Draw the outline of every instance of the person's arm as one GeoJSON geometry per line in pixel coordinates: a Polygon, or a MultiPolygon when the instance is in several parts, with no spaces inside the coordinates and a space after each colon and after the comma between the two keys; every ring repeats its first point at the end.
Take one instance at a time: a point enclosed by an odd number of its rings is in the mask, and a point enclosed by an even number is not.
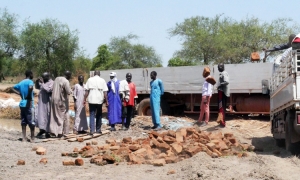
{"type": "Polygon", "coordinates": [[[107,91],[104,91],[104,96],[106,104],[106,106],[109,106],[107,94],[107,91]]]}
{"type": "Polygon", "coordinates": [[[89,94],[90,90],[88,89],[86,89],[84,97],[84,102],[82,103],[86,104],[86,100],[89,94]]]}
{"type": "Polygon", "coordinates": [[[138,96],[136,91],[136,87],[134,83],[133,85],[133,89],[131,90],[133,90],[134,102],[134,107],[137,103],[137,100],[138,96]]]}
{"type": "Polygon", "coordinates": [[[162,81],[160,79],[159,84],[161,91],[161,95],[165,94],[164,93],[164,86],[162,81]]]}
{"type": "Polygon", "coordinates": [[[277,45],[270,49],[262,49],[265,50],[267,52],[272,52],[281,50],[286,49],[288,49],[290,47],[288,43],[284,43],[286,44],[281,44],[277,45]]]}
{"type": "Polygon", "coordinates": [[[223,82],[220,83],[221,86],[225,86],[229,84],[229,77],[227,73],[222,73],[223,75],[223,82]]]}
{"type": "Polygon", "coordinates": [[[53,81],[51,81],[49,80],[48,82],[44,83],[40,83],[40,87],[41,91],[42,89],[46,91],[47,93],[51,93],[53,89],[53,81]]]}
{"type": "Polygon", "coordinates": [[[73,97],[74,103],[76,103],[77,97],[77,91],[78,93],[77,89],[78,90],[76,85],[75,85],[73,93],[73,97]]]}
{"type": "MultiPolygon", "coordinates": [[[[21,95],[20,92],[19,93],[20,89],[20,85],[18,84],[17,84],[11,88],[14,93],[21,95]]],[[[22,96],[21,97],[21,99],[23,99],[22,96]]]]}

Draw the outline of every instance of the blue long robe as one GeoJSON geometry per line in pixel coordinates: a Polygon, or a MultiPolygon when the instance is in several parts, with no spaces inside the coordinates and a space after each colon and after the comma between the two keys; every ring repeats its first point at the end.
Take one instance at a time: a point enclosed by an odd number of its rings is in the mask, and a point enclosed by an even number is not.
{"type": "Polygon", "coordinates": [[[121,116],[122,112],[122,107],[121,100],[119,94],[119,85],[120,83],[118,79],[115,83],[114,81],[115,87],[115,93],[113,92],[111,88],[111,83],[113,82],[109,81],[107,84],[108,88],[108,92],[107,93],[109,106],[108,107],[108,115],[109,123],[110,125],[117,124],[121,124],[122,122],[121,116]]]}
{"type": "Polygon", "coordinates": [[[154,126],[161,127],[160,120],[160,103],[161,95],[165,94],[164,93],[164,91],[163,82],[159,79],[155,79],[157,80],[153,80],[150,82],[151,92],[150,97],[150,101],[152,116],[152,121],[154,125],[154,126]]]}

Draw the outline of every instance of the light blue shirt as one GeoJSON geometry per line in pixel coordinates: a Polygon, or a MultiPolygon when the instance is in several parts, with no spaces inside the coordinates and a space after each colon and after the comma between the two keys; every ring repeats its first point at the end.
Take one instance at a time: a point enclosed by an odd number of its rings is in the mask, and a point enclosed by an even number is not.
{"type": "MultiPolygon", "coordinates": [[[[22,98],[19,105],[21,107],[26,107],[27,101],[25,98],[28,96],[29,91],[29,87],[32,86],[32,87],[34,86],[34,82],[32,80],[28,79],[25,79],[23,80],[14,86],[13,88],[19,92],[22,98]]],[[[32,102],[33,100],[33,90],[32,92],[32,102]]],[[[33,107],[33,104],[32,105],[33,107]]]]}

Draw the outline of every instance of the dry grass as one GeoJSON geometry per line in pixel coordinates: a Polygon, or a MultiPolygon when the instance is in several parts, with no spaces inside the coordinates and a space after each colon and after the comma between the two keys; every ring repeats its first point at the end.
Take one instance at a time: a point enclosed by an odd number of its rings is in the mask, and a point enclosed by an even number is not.
{"type": "Polygon", "coordinates": [[[20,110],[19,108],[15,108],[10,107],[6,108],[0,108],[0,118],[13,119],[20,119],[20,110]]]}

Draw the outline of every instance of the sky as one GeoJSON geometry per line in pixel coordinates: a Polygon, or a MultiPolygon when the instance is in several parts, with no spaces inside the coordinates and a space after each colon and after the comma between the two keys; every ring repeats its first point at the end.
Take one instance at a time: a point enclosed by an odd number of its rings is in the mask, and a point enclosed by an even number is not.
{"type": "Polygon", "coordinates": [[[185,19],[197,16],[214,17],[220,14],[239,21],[247,17],[257,17],[263,22],[269,22],[278,18],[292,18],[296,23],[300,24],[299,14],[296,8],[293,12],[292,8],[300,3],[296,0],[290,0],[286,1],[280,0],[253,0],[249,1],[243,0],[215,0],[211,1],[197,0],[0,0],[1,8],[7,8],[9,13],[13,13],[18,15],[20,25],[26,20],[34,24],[42,20],[48,18],[56,19],[62,23],[67,24],[71,30],[78,30],[79,44],[85,51],[86,55],[92,58],[96,56],[97,49],[100,45],[109,43],[110,38],[125,36],[131,33],[139,36],[138,43],[153,47],[161,58],[164,66],[167,66],[168,60],[172,57],[174,52],[181,49],[181,42],[179,37],[169,37],[168,30],[175,27],[177,23],[181,23],[185,19]]]}

